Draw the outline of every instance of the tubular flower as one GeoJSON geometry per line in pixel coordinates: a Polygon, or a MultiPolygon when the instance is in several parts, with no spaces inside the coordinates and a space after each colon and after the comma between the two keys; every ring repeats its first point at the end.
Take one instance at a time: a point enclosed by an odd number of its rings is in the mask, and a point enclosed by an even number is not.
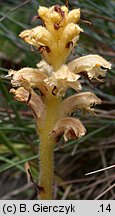
{"type": "Polygon", "coordinates": [[[81,86],[79,81],[78,80],[80,76],[73,73],[69,71],[69,69],[66,65],[62,65],[62,67],[57,71],[53,73],[52,74],[52,75],[44,80],[44,82],[50,86],[53,86],[54,91],[55,89],[54,94],[58,95],[57,96],[57,97],[62,96],[64,96],[66,91],[67,91],[68,88],[72,88],[77,91],[81,90],[81,86]]]}
{"type": "Polygon", "coordinates": [[[101,104],[101,100],[92,92],[85,92],[77,94],[76,94],[67,98],[61,103],[60,110],[59,109],[60,116],[67,116],[67,115],[72,113],[76,110],[82,110],[86,112],[90,112],[94,113],[94,109],[90,107],[92,107],[94,105],[101,104]]]}
{"type": "Polygon", "coordinates": [[[31,93],[31,98],[28,102],[29,94],[29,92],[22,87],[19,87],[17,90],[13,89],[10,90],[10,93],[12,93],[16,96],[13,97],[17,100],[28,104],[31,109],[36,120],[37,122],[37,120],[43,124],[45,120],[46,110],[45,111],[45,106],[43,102],[39,96],[33,91],[31,93]]]}
{"type": "Polygon", "coordinates": [[[9,76],[13,76],[12,77],[11,83],[13,87],[25,86],[26,90],[28,87],[28,90],[32,88],[36,89],[36,88],[40,90],[43,94],[45,94],[47,90],[45,86],[44,80],[47,78],[47,75],[44,73],[40,71],[38,70],[40,69],[34,68],[23,68],[18,71],[12,70],[9,71],[9,76]]]}
{"type": "Polygon", "coordinates": [[[37,68],[28,68],[30,67],[23,68],[17,71],[13,70],[8,71],[11,78],[11,83],[13,87],[10,92],[14,94],[15,99],[28,105],[32,111],[34,117],[36,121],[36,130],[40,139],[39,154],[39,159],[40,163],[39,167],[40,171],[39,178],[39,186],[41,189],[39,195],[39,199],[52,199],[52,187],[54,179],[54,162],[53,158],[55,145],[63,135],[65,142],[71,139],[79,138],[85,135],[86,130],[80,120],[70,116],[71,114],[80,110],[86,113],[88,112],[95,114],[95,110],[91,106],[101,104],[101,100],[92,92],[80,92],[82,88],[81,84],[82,74],[86,73],[90,80],[94,78],[100,81],[100,76],[105,77],[107,69],[111,69],[111,64],[99,55],[89,55],[78,58],[66,64],[67,58],[77,43],[80,33],[84,31],[79,27],[78,22],[80,18],[80,9],[75,9],[69,12],[66,6],[55,5],[49,8],[43,7],[39,7],[38,12],[38,16],[43,22],[45,26],[38,26],[29,30],[24,30],[19,36],[26,42],[38,48],[42,56],[42,60],[37,64],[37,68]],[[69,87],[75,90],[75,94],[66,98],[63,98],[69,87]]]}
{"type": "Polygon", "coordinates": [[[51,136],[53,136],[58,142],[58,137],[59,139],[62,134],[64,137],[65,142],[66,142],[71,139],[74,139],[79,138],[85,135],[86,131],[86,130],[79,119],[77,119],[70,117],[66,117],[64,118],[63,118],[58,121],[57,122],[54,127],[50,135],[51,136]]]}
{"type": "Polygon", "coordinates": [[[98,55],[86,55],[88,56],[84,56],[76,59],[72,61],[68,64],[69,69],[73,72],[77,74],[79,74],[81,72],[85,72],[87,73],[89,78],[91,79],[94,78],[98,80],[99,81],[101,80],[97,77],[102,76],[102,77],[106,76],[106,71],[111,68],[111,63],[110,63],[100,56],[98,55]]]}

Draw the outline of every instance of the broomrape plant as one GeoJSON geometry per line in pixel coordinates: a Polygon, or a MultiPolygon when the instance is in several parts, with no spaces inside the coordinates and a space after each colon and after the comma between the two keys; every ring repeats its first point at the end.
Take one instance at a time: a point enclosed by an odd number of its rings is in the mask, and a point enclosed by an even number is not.
{"type": "Polygon", "coordinates": [[[66,63],[68,57],[77,43],[81,32],[83,31],[78,24],[80,17],[80,9],[75,9],[68,11],[68,6],[55,5],[49,8],[45,7],[39,7],[38,12],[38,18],[42,20],[44,26],[38,26],[29,30],[25,30],[19,35],[25,42],[37,47],[42,56],[42,60],[38,63],[36,68],[28,68],[30,67],[23,68],[17,71],[10,70],[8,75],[12,77],[11,82],[13,88],[9,91],[14,94],[14,98],[19,101],[26,103],[31,109],[36,122],[37,133],[38,133],[40,139],[39,154],[39,167],[40,171],[38,184],[41,189],[39,193],[39,199],[52,199],[52,189],[54,174],[53,175],[54,167],[54,150],[56,142],[59,141],[60,137],[63,135],[65,142],[74,138],[79,138],[85,135],[86,130],[81,121],[75,117],[71,117],[71,113],[78,110],[95,113],[91,105],[101,104],[101,100],[92,92],[84,92],[78,93],[83,89],[80,82],[81,74],[85,73],[90,80],[94,78],[100,82],[99,76],[105,77],[107,69],[111,69],[111,64],[99,55],[89,55],[78,58],[68,63],[66,63]],[[75,90],[76,94],[75,94],[64,99],[65,94],[69,87],[75,90]],[[34,92],[38,88],[39,93],[34,92]]]}

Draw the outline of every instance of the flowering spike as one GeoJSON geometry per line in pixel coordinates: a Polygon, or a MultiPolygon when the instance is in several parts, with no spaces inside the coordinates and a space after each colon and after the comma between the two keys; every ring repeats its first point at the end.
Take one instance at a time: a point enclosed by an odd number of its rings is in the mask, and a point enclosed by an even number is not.
{"type": "Polygon", "coordinates": [[[75,9],[69,12],[68,5],[65,6],[55,5],[49,8],[45,7],[39,7],[38,12],[38,16],[43,22],[43,26],[38,26],[34,28],[21,32],[19,36],[26,42],[36,47],[42,56],[42,60],[37,64],[37,68],[23,68],[18,71],[10,70],[8,75],[11,76],[11,83],[14,88],[9,91],[14,94],[14,98],[19,101],[26,103],[32,110],[36,123],[37,128],[36,130],[39,136],[40,141],[39,152],[39,159],[40,163],[39,167],[40,171],[39,180],[39,188],[43,188],[45,190],[40,190],[39,199],[52,199],[52,193],[54,162],[53,158],[55,143],[63,134],[65,142],[71,139],[79,138],[85,135],[86,130],[79,119],[70,116],[74,111],[81,110],[87,112],[95,113],[92,105],[101,104],[101,100],[92,92],[86,92],[78,93],[82,88],[81,83],[82,73],[89,79],[95,78],[95,79],[99,80],[99,76],[105,77],[107,69],[111,69],[111,64],[98,55],[89,55],[78,58],[66,64],[67,59],[69,55],[78,42],[80,34],[83,30],[79,27],[80,9],[75,9]],[[62,98],[70,87],[77,92],[76,94],[65,99],[62,98]],[[40,91],[35,92],[36,89],[40,91]]]}
{"type": "Polygon", "coordinates": [[[40,18],[42,19],[45,25],[45,27],[39,26],[29,30],[24,30],[19,36],[28,43],[38,48],[46,62],[52,66],[55,72],[57,70],[61,67],[61,65],[65,63],[67,58],[72,50],[75,44],[79,38],[79,34],[83,31],[76,23],[77,23],[80,17],[80,9],[71,11],[71,13],[68,13],[68,8],[65,6],[63,6],[56,5],[49,8],[43,7],[39,7],[38,13],[40,18]],[[72,41],[73,45],[73,46],[66,46],[71,43],[72,41]]]}

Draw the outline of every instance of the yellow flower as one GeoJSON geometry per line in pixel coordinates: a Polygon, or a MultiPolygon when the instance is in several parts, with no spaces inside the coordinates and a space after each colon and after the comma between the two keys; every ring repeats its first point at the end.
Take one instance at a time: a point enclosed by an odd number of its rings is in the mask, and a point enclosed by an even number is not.
{"type": "Polygon", "coordinates": [[[61,97],[65,95],[65,91],[66,92],[68,88],[72,88],[77,91],[81,90],[81,86],[79,81],[78,80],[80,76],[73,73],[69,71],[69,67],[68,69],[67,65],[62,65],[62,67],[58,70],[57,71],[52,73],[52,75],[44,80],[45,83],[50,86],[53,86],[54,90],[55,88],[54,94],[56,94],[58,98],[60,95],[61,97]]]}
{"type": "Polygon", "coordinates": [[[64,65],[68,56],[71,52],[76,43],[79,38],[79,34],[83,31],[78,25],[77,23],[80,17],[80,10],[78,9],[72,11],[68,13],[68,8],[64,6],[60,7],[59,5],[56,5],[49,8],[44,7],[40,7],[38,11],[39,16],[43,21],[45,25],[45,27],[41,26],[38,26],[32,29],[28,30],[24,30],[19,36],[28,43],[32,45],[37,47],[46,62],[53,67],[54,71],[58,70],[61,66],[63,63],[64,65]]]}
{"type": "Polygon", "coordinates": [[[81,92],[83,93],[76,94],[69,97],[62,101],[60,108],[58,111],[59,111],[60,117],[63,117],[68,115],[77,110],[81,110],[85,112],[90,112],[94,114],[94,109],[90,107],[97,104],[101,104],[101,99],[100,99],[92,92],[81,92]]]}
{"type": "Polygon", "coordinates": [[[66,6],[55,5],[49,8],[43,7],[39,7],[38,11],[39,17],[43,22],[45,27],[41,26],[38,26],[32,29],[28,30],[24,30],[20,35],[20,37],[30,44],[37,47],[41,53],[43,57],[43,59],[37,66],[39,70],[47,75],[46,79],[44,79],[44,83],[48,86],[52,88],[52,93],[58,96],[64,96],[67,89],[72,88],[76,90],[76,91],[81,90],[81,86],[78,80],[80,77],[80,73],[85,72],[91,80],[93,78],[100,80],[99,77],[100,76],[104,77],[106,74],[106,70],[111,68],[111,64],[105,60],[105,59],[98,55],[89,55],[78,58],[72,61],[67,65],[65,65],[68,56],[72,50],[76,43],[79,38],[79,35],[83,30],[79,27],[78,22],[80,18],[80,9],[75,9],[69,12],[66,6]]]}
{"type": "Polygon", "coordinates": [[[67,117],[63,118],[58,121],[57,122],[54,127],[51,133],[50,132],[50,136],[53,136],[57,142],[61,135],[65,136],[64,137],[65,142],[66,142],[71,139],[74,139],[79,138],[85,135],[86,131],[85,127],[83,125],[80,120],[75,118],[70,117],[67,117]]]}
{"type": "Polygon", "coordinates": [[[17,88],[19,89],[13,89],[13,87],[10,91],[10,93],[13,93],[14,94],[14,98],[18,101],[20,101],[28,104],[32,111],[35,119],[37,122],[38,120],[43,126],[45,121],[46,115],[46,111],[45,106],[40,96],[38,96],[32,89],[31,93],[31,97],[29,101],[28,100],[29,96],[29,92],[22,87],[17,88]]]}
{"type": "Polygon", "coordinates": [[[74,9],[70,11],[67,16],[66,21],[67,23],[71,23],[71,22],[75,23],[79,23],[78,22],[80,18],[80,9],[74,9]]]}
{"type": "Polygon", "coordinates": [[[105,59],[98,55],[86,55],[88,56],[84,56],[76,59],[72,61],[68,64],[68,66],[70,70],[71,71],[77,74],[82,73],[80,72],[85,72],[89,75],[88,76],[90,79],[94,78],[100,81],[101,80],[97,77],[102,76],[103,78],[106,74],[107,69],[110,69],[111,67],[111,63],[105,60],[105,59]]]}
{"type": "Polygon", "coordinates": [[[103,79],[100,80],[99,77],[100,76],[104,77],[106,74],[107,69],[110,69],[111,67],[111,63],[110,63],[100,56],[98,55],[88,55],[76,59],[72,61],[67,65],[66,64],[61,66],[57,71],[54,71],[53,68],[44,61],[40,62],[37,66],[43,71],[42,69],[44,69],[46,72],[48,76],[44,81],[47,85],[51,87],[52,86],[54,90],[53,93],[59,97],[60,96],[64,96],[68,88],[72,88],[77,91],[80,91],[82,88],[80,82],[77,80],[79,79],[82,72],[87,73],[89,78],[90,79],[94,78],[101,82],[102,80],[103,79]],[[41,65],[41,69],[40,67],[41,65]]]}
{"type": "Polygon", "coordinates": [[[14,70],[10,70],[9,72],[9,76],[13,77],[12,78],[11,83],[13,87],[18,87],[22,86],[23,87],[27,90],[31,92],[31,88],[38,89],[43,93],[41,94],[45,94],[47,90],[45,86],[44,80],[47,78],[47,75],[39,70],[38,68],[31,68],[27,67],[22,69],[21,69],[17,71],[14,70]]]}

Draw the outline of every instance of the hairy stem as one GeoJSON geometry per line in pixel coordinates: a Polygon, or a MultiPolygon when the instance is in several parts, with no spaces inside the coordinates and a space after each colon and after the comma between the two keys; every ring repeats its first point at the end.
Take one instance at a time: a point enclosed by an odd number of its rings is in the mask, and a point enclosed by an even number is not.
{"type": "Polygon", "coordinates": [[[50,134],[57,119],[57,111],[60,103],[59,99],[53,96],[50,97],[45,100],[46,110],[47,108],[46,121],[44,127],[39,129],[39,125],[38,127],[38,131],[40,138],[39,156],[40,164],[40,173],[39,182],[39,186],[43,188],[44,189],[40,191],[39,195],[39,199],[45,200],[49,200],[52,199],[52,189],[53,181],[54,173],[53,175],[54,169],[54,154],[55,140],[52,138],[51,138],[49,134],[50,134]]]}

